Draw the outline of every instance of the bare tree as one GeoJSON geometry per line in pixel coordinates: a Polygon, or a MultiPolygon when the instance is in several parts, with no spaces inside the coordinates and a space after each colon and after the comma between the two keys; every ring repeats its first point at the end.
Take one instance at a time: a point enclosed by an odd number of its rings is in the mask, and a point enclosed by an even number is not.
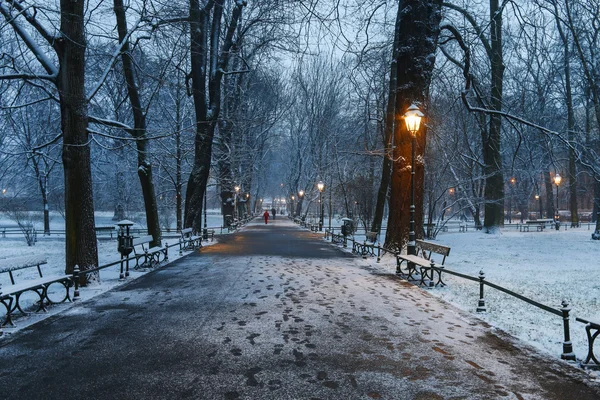
{"type": "MultiPolygon", "coordinates": [[[[85,58],[86,46],[84,13],[85,1],[60,0],[60,33],[56,36],[36,18],[35,7],[29,7],[17,0],[0,2],[0,12],[44,71],[28,71],[16,70],[12,73],[1,75],[0,79],[14,79],[32,81],[40,80],[54,84],[57,91],[61,109],[61,121],[63,148],[62,158],[65,178],[66,273],[72,273],[76,264],[84,271],[98,265],[98,258],[94,220],[93,191],[90,164],[90,144],[87,130],[88,122],[88,99],[85,92],[85,58]],[[45,52],[48,47],[54,49],[56,56],[56,61],[49,58],[45,52]],[[30,28],[36,32],[36,39],[30,33],[30,28]]],[[[84,285],[89,279],[97,279],[97,274],[85,274],[81,280],[84,285]]]]}

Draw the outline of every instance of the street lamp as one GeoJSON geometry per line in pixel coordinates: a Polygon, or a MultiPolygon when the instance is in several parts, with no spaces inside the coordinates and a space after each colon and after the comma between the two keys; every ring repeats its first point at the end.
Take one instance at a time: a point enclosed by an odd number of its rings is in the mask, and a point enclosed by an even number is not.
{"type": "Polygon", "coordinates": [[[319,226],[319,231],[322,231],[323,225],[323,211],[322,193],[324,189],[325,185],[322,181],[317,182],[317,187],[319,191],[319,205],[320,209],[319,226]]]}
{"type": "Polygon", "coordinates": [[[562,180],[562,177],[557,173],[554,178],[554,182],[556,186],[556,209],[555,216],[556,230],[560,229],[559,228],[559,186],[562,180]]]}
{"type": "Polygon", "coordinates": [[[541,196],[538,194],[535,195],[535,200],[538,201],[539,207],[539,217],[541,220],[542,216],[542,203],[541,196]]]}
{"type": "Polygon", "coordinates": [[[516,181],[517,180],[513,177],[511,177],[509,181],[511,184],[511,193],[509,199],[509,223],[512,224],[512,202],[514,195],[514,188],[516,181]]]}
{"type": "Polygon", "coordinates": [[[414,182],[415,174],[415,154],[416,136],[420,126],[421,119],[424,115],[414,103],[408,109],[404,115],[407,130],[411,133],[412,138],[411,145],[411,200],[410,211],[409,234],[409,241],[407,247],[407,251],[408,255],[416,255],[415,215],[415,186],[414,182]]]}
{"type": "Polygon", "coordinates": [[[291,195],[290,212],[293,219],[295,216],[295,207],[294,209],[295,203],[295,196],[293,195],[291,195]]]}
{"type": "Polygon", "coordinates": [[[235,190],[234,197],[234,220],[236,220],[238,211],[237,210],[237,197],[240,190],[240,188],[239,186],[235,186],[234,189],[235,190]]]}
{"type": "Polygon", "coordinates": [[[302,205],[302,201],[305,193],[303,190],[299,190],[298,193],[298,201],[297,210],[296,210],[298,215],[301,215],[302,210],[301,209],[302,205]]]}

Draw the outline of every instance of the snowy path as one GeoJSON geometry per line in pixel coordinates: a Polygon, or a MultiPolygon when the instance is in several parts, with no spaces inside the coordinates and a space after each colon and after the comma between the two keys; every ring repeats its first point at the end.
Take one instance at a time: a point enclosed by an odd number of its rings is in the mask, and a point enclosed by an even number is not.
{"type": "Polygon", "coordinates": [[[457,398],[480,399],[597,399],[600,393],[582,384],[587,375],[560,362],[538,354],[502,334],[493,333],[487,325],[395,277],[370,268],[367,263],[343,253],[281,218],[268,225],[254,224],[217,244],[168,265],[131,283],[83,303],[0,342],[0,398],[15,399],[345,399],[434,399],[457,398]]]}

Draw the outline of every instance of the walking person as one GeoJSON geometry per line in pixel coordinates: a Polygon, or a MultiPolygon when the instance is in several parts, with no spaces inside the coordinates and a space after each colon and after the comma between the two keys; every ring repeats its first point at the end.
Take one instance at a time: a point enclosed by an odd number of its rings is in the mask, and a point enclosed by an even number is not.
{"type": "Polygon", "coordinates": [[[263,215],[265,222],[265,224],[268,224],[268,220],[270,216],[268,210],[265,210],[264,214],[263,215]]]}
{"type": "Polygon", "coordinates": [[[272,208],[271,213],[272,211],[271,215],[272,213],[272,219],[275,220],[276,213],[276,209],[274,208],[272,208]]]}

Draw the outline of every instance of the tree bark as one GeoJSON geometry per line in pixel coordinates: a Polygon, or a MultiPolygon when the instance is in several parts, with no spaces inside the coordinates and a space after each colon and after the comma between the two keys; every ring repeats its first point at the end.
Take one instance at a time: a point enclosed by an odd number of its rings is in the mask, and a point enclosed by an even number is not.
{"type": "MultiPolygon", "coordinates": [[[[402,115],[411,104],[415,103],[423,107],[426,103],[434,63],[441,18],[441,0],[422,1],[412,0],[400,2],[400,35],[397,59],[396,111],[396,116],[402,115]]],[[[404,247],[408,240],[411,196],[410,182],[411,178],[411,136],[403,123],[396,123],[394,130],[394,161],[391,182],[390,215],[385,243],[387,247],[398,249],[404,247]]],[[[423,220],[424,168],[423,158],[426,142],[426,128],[423,122],[416,141],[415,178],[415,203],[416,207],[415,218],[415,232],[422,233],[423,220]]]]}
{"type": "MultiPolygon", "coordinates": [[[[64,171],[65,190],[66,274],[72,273],[76,264],[83,271],[96,267],[98,263],[98,258],[94,220],[94,209],[89,140],[87,131],[88,121],[88,110],[85,89],[85,61],[86,43],[84,21],[84,1],[61,0],[61,28],[62,35],[55,45],[60,65],[57,86],[59,92],[61,112],[61,124],[63,135],[63,152],[62,156],[64,171]]],[[[81,284],[85,285],[90,281],[98,279],[98,273],[81,275],[81,284]]]]}
{"type": "Polygon", "coordinates": [[[371,232],[380,232],[381,228],[387,195],[390,184],[392,171],[392,161],[390,157],[392,156],[392,141],[395,123],[395,106],[397,79],[397,61],[400,36],[400,21],[401,19],[400,12],[402,8],[399,5],[396,19],[392,61],[390,67],[390,77],[384,129],[384,153],[381,179],[378,191],[373,220],[371,227],[371,232]]]}
{"type": "MultiPolygon", "coordinates": [[[[504,180],[502,168],[501,147],[501,116],[493,113],[489,117],[489,128],[486,137],[485,132],[482,139],[483,145],[484,173],[486,177],[486,181],[484,193],[485,203],[484,227],[487,233],[493,233],[504,224],[503,216],[504,212],[504,180]]],[[[491,79],[491,86],[490,109],[494,111],[501,111],[502,107],[504,66],[503,62],[502,39],[502,11],[499,7],[499,0],[490,0],[490,7],[491,79]]]]}
{"type": "MultiPolygon", "coordinates": [[[[154,185],[152,177],[152,165],[148,157],[148,143],[146,135],[146,116],[142,107],[138,86],[136,82],[134,67],[128,39],[122,46],[121,58],[123,65],[123,69],[127,87],[128,95],[132,109],[134,124],[134,129],[129,132],[136,140],[136,144],[138,156],[138,175],[141,185],[146,214],[146,221],[148,232],[153,238],[150,246],[161,246],[162,235],[158,215],[158,207],[156,197],[154,191],[154,185]]],[[[127,36],[128,32],[125,8],[124,9],[123,0],[114,0],[114,10],[117,22],[117,26],[119,42],[123,42],[127,36]]]]}
{"type": "Polygon", "coordinates": [[[194,164],[188,180],[186,196],[184,225],[200,232],[202,228],[202,200],[206,190],[211,164],[213,140],[217,121],[220,115],[221,99],[221,86],[224,73],[227,68],[234,35],[237,29],[237,25],[241,18],[244,2],[236,2],[221,46],[219,37],[222,33],[221,22],[223,15],[224,0],[208,0],[201,9],[199,0],[190,0],[190,47],[191,53],[190,57],[191,69],[192,91],[196,115],[196,127],[194,164]]]}

